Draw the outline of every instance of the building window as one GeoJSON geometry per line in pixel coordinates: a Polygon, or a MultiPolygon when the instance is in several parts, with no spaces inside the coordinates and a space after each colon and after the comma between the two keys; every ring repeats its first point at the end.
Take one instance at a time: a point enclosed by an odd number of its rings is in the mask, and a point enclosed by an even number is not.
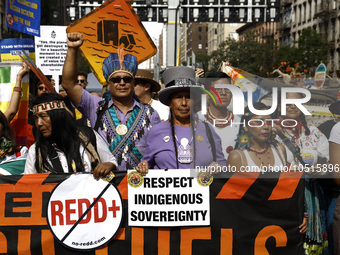
{"type": "Polygon", "coordinates": [[[198,27],[198,31],[201,32],[202,32],[202,27],[200,27],[202,26],[198,27]]]}
{"type": "Polygon", "coordinates": [[[198,44],[198,49],[202,49],[202,44],[198,44]]]}
{"type": "Polygon", "coordinates": [[[202,36],[200,35],[198,35],[198,40],[202,40],[202,36]]]}

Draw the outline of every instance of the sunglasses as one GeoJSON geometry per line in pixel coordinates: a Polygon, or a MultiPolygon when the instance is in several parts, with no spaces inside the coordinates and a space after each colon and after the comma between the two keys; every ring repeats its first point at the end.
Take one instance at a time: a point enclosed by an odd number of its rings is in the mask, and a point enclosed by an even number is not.
{"type": "Polygon", "coordinates": [[[78,82],[84,83],[86,81],[84,80],[78,80],[78,82]]]}
{"type": "Polygon", "coordinates": [[[129,76],[122,77],[116,76],[118,77],[112,77],[110,80],[111,82],[116,83],[120,83],[122,79],[124,82],[125,83],[131,83],[133,79],[133,78],[129,76]]]}
{"type": "Polygon", "coordinates": [[[37,90],[47,90],[45,86],[41,86],[37,88],[39,89],[37,90]]]}

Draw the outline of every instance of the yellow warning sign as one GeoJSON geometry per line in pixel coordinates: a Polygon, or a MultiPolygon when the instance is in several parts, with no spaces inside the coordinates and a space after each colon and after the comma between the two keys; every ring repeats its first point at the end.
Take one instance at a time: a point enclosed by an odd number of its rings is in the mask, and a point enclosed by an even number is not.
{"type": "Polygon", "coordinates": [[[157,53],[157,49],[132,7],[124,0],[108,0],[103,4],[79,20],[78,20],[67,27],[67,32],[79,32],[83,34],[84,40],[83,44],[80,49],[85,59],[101,84],[105,85],[106,81],[103,75],[102,66],[103,61],[112,53],[117,52],[117,47],[124,48],[124,54],[129,53],[136,56],[138,63],[145,61],[157,53]]]}

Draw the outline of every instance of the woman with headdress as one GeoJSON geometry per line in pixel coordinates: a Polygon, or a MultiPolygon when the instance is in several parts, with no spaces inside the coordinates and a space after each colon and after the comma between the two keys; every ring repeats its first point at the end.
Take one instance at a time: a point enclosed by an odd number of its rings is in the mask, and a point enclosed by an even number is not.
{"type": "MultiPolygon", "coordinates": [[[[230,153],[228,160],[228,165],[237,167],[235,169],[246,169],[250,171],[260,171],[264,169],[268,170],[269,168],[279,172],[286,164],[286,152],[284,146],[278,146],[271,138],[272,134],[271,117],[270,115],[255,115],[251,113],[248,107],[245,108],[245,113],[240,122],[245,124],[240,126],[239,132],[237,136],[235,150],[230,153]]],[[[254,103],[254,108],[258,110],[268,110],[269,108],[262,103],[254,103]]]]}
{"type": "Polygon", "coordinates": [[[28,66],[24,63],[22,63],[22,67],[17,74],[15,87],[13,88],[13,92],[9,106],[5,112],[0,111],[0,175],[22,174],[24,170],[26,155],[28,150],[26,146],[18,147],[16,144],[14,131],[11,126],[10,123],[16,114],[19,108],[20,101],[22,88],[21,87],[21,83],[22,79],[30,70],[28,66]]]}
{"type": "MultiPolygon", "coordinates": [[[[277,141],[285,145],[287,153],[287,162],[297,167],[308,166],[312,167],[305,170],[316,169],[317,165],[325,164],[329,159],[329,144],[325,135],[316,127],[308,125],[304,113],[294,104],[286,104],[286,114],[282,115],[279,110],[282,107],[279,105],[276,118],[280,120],[280,125],[276,126],[278,136],[276,136],[277,141]]],[[[306,254],[311,254],[317,251],[322,251],[327,245],[327,240],[325,214],[324,196],[321,187],[316,179],[312,179],[307,175],[305,179],[305,206],[306,214],[309,218],[305,244],[306,254]]],[[[299,93],[289,92],[286,96],[287,99],[301,99],[303,94],[299,93]]]]}
{"type": "Polygon", "coordinates": [[[165,89],[161,90],[159,94],[159,100],[170,108],[170,119],[154,126],[148,135],[146,153],[136,169],[143,174],[147,173],[148,169],[185,169],[220,164],[222,166],[226,165],[221,148],[221,140],[210,125],[199,121],[197,117],[192,111],[194,99],[199,99],[201,92],[200,87],[196,85],[195,78],[195,71],[188,67],[174,67],[166,70],[163,74],[164,83],[166,84],[165,89]]]}
{"type": "Polygon", "coordinates": [[[106,175],[111,171],[115,170],[117,166],[116,160],[107,147],[103,139],[95,132],[91,128],[78,126],[66,106],[61,95],[54,93],[45,93],[34,100],[32,109],[34,116],[37,129],[35,136],[37,141],[30,147],[25,168],[25,174],[48,172],[57,173],[89,172],[93,171],[95,179],[106,175]]]}

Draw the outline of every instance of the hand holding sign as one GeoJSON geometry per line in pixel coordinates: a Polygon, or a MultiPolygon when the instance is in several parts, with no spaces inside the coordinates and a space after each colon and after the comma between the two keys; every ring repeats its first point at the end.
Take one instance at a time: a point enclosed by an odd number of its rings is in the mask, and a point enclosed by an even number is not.
{"type": "Polygon", "coordinates": [[[145,176],[148,172],[149,166],[147,161],[145,160],[143,161],[141,161],[136,168],[137,171],[143,176],[145,176]]]}
{"type": "Polygon", "coordinates": [[[96,166],[93,171],[94,178],[97,180],[101,177],[103,177],[110,173],[110,171],[114,171],[116,170],[116,166],[113,163],[109,162],[103,162],[105,163],[101,163],[96,166]]]}

